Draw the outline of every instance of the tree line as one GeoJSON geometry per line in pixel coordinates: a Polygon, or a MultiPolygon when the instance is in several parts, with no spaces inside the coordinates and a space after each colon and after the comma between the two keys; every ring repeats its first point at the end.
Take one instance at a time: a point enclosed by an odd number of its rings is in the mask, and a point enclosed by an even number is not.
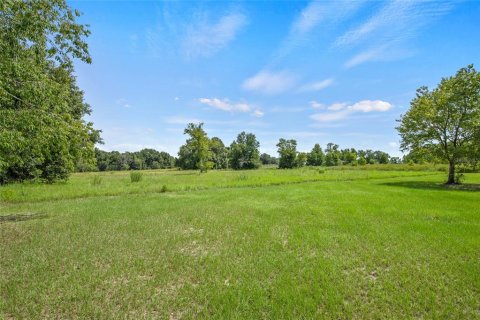
{"type": "MultiPolygon", "coordinates": [[[[96,160],[96,167],[92,170],[104,171],[178,168],[185,170],[199,170],[203,172],[213,169],[232,169],[237,170],[256,169],[263,165],[273,165],[283,169],[294,168],[306,166],[330,166],[398,163],[402,162],[400,158],[392,157],[386,152],[369,150],[357,150],[353,148],[340,149],[338,145],[333,143],[328,143],[323,151],[319,144],[315,144],[310,152],[297,152],[297,141],[293,139],[288,140],[281,138],[277,145],[278,158],[265,153],[260,154],[260,144],[254,133],[241,132],[233,142],[227,147],[219,137],[209,138],[201,123],[195,124],[190,122],[183,132],[190,137],[185,142],[180,148],[177,159],[166,152],[162,152],[152,149],[146,149],[136,152],[126,152],[95,150],[96,160]]],[[[92,171],[90,167],[76,169],[80,171],[92,171]]]]}
{"type": "Polygon", "coordinates": [[[174,168],[175,164],[175,158],[166,152],[160,152],[156,150],[147,148],[136,152],[125,152],[121,153],[117,151],[113,151],[109,152],[98,149],[95,150],[96,163],[96,167],[83,167],[77,168],[77,171],[106,171],[129,170],[160,169],[174,168]]]}

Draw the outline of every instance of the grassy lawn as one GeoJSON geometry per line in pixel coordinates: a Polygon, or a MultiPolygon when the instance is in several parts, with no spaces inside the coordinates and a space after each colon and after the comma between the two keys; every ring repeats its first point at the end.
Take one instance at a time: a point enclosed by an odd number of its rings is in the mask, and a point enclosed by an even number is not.
{"type": "Polygon", "coordinates": [[[52,185],[26,184],[0,187],[0,251],[0,318],[88,318],[105,319],[124,318],[207,319],[392,318],[450,318],[471,319],[480,317],[480,174],[466,174],[466,186],[459,188],[444,188],[445,173],[434,170],[409,171],[400,166],[386,170],[323,170],[307,168],[294,170],[218,171],[200,175],[196,172],[160,171],[145,172],[141,182],[131,183],[128,173],[76,174],[68,182],[52,185]],[[99,185],[93,183],[94,176],[101,176],[99,185]]]}

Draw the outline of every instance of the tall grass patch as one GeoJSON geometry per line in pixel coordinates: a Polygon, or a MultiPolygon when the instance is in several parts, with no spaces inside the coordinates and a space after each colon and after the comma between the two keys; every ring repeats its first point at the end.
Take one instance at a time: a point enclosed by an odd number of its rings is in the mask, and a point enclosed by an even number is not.
{"type": "Polygon", "coordinates": [[[130,179],[132,183],[136,182],[140,182],[143,178],[143,173],[138,171],[132,171],[130,174],[130,179]]]}

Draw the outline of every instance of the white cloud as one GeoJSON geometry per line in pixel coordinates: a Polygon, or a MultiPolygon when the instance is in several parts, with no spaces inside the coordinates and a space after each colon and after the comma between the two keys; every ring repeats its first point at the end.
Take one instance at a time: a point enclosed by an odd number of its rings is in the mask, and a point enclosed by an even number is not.
{"type": "Polygon", "coordinates": [[[205,21],[194,23],[188,27],[187,35],[183,42],[183,47],[185,52],[188,57],[193,57],[202,56],[207,57],[216,53],[228,45],[236,36],[243,27],[247,25],[247,18],[245,15],[238,13],[233,13],[220,17],[217,22],[213,23],[205,21]]]}
{"type": "Polygon", "coordinates": [[[413,52],[407,49],[402,47],[398,41],[393,41],[384,45],[367,49],[359,53],[351,58],[345,62],[344,67],[348,69],[367,62],[376,61],[391,61],[400,59],[405,58],[411,56],[413,52]]]}
{"type": "Polygon", "coordinates": [[[175,97],[174,99],[175,101],[179,101],[181,99],[179,97],[175,97]]]}
{"type": "Polygon", "coordinates": [[[263,93],[272,95],[281,93],[290,89],[295,85],[297,80],[295,76],[289,72],[283,71],[274,73],[267,71],[262,71],[244,81],[243,86],[244,89],[254,91],[258,91],[263,93]]]}
{"type": "Polygon", "coordinates": [[[388,145],[392,148],[397,148],[399,146],[397,142],[389,142],[388,145]]]}
{"type": "Polygon", "coordinates": [[[301,86],[301,87],[297,90],[301,92],[308,91],[319,91],[324,89],[332,85],[334,81],[334,80],[330,78],[331,79],[326,79],[324,80],[306,84],[301,86]]]}
{"type": "Polygon", "coordinates": [[[375,48],[369,49],[356,55],[350,59],[345,63],[345,67],[350,68],[361,64],[370,61],[379,59],[382,55],[384,47],[380,47],[382,48],[375,48]]]}
{"type": "Polygon", "coordinates": [[[371,112],[375,111],[382,112],[387,111],[392,108],[391,104],[387,102],[379,100],[365,100],[358,102],[353,105],[347,107],[347,110],[365,112],[371,112]]]}
{"type": "Polygon", "coordinates": [[[324,5],[318,1],[312,1],[307,5],[294,22],[291,28],[293,32],[305,33],[313,29],[317,25],[318,25],[322,18],[326,17],[324,5]]]}
{"type": "Polygon", "coordinates": [[[220,110],[232,112],[248,112],[252,110],[252,107],[248,104],[243,102],[237,103],[231,103],[228,99],[208,98],[201,98],[200,97],[199,102],[220,110]]]}
{"type": "Polygon", "coordinates": [[[384,101],[378,100],[363,100],[351,105],[347,105],[346,103],[337,103],[330,105],[327,109],[331,112],[313,114],[309,117],[316,121],[322,122],[326,122],[337,121],[348,118],[351,114],[359,112],[365,113],[376,112],[384,112],[390,110],[393,106],[389,103],[384,101]]]}
{"type": "Polygon", "coordinates": [[[336,111],[344,109],[347,105],[347,103],[335,103],[331,105],[326,109],[333,111],[336,111]]]}
{"type": "Polygon", "coordinates": [[[325,107],[325,105],[314,100],[310,102],[310,105],[313,107],[311,108],[318,109],[324,109],[325,107]]]}

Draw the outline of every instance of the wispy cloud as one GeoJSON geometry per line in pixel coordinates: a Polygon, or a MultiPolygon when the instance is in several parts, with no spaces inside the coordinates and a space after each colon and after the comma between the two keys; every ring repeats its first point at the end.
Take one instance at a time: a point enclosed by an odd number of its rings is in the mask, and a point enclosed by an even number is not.
{"type": "Polygon", "coordinates": [[[242,11],[236,10],[231,10],[223,14],[213,14],[207,11],[191,10],[187,10],[183,7],[181,8],[185,11],[179,12],[180,6],[172,6],[168,3],[164,3],[163,10],[160,12],[156,26],[147,29],[145,35],[146,43],[150,53],[155,56],[163,56],[167,55],[174,56],[182,55],[188,59],[192,59],[200,57],[211,57],[229,45],[237,36],[248,23],[248,18],[242,11]]]}
{"type": "Polygon", "coordinates": [[[264,114],[265,113],[261,111],[257,109],[258,110],[254,110],[252,113],[252,116],[257,117],[262,117],[264,114]]]}
{"type": "Polygon", "coordinates": [[[291,73],[286,71],[274,72],[265,71],[261,71],[255,75],[245,80],[243,84],[243,88],[247,90],[253,91],[257,91],[269,95],[278,94],[291,89],[294,87],[297,81],[297,77],[291,73]]]}
{"type": "Polygon", "coordinates": [[[322,25],[321,30],[332,29],[336,25],[350,17],[363,5],[364,1],[360,0],[356,1],[346,1],[341,0],[332,2],[318,1],[311,1],[306,6],[293,21],[289,33],[275,54],[275,61],[285,56],[296,48],[309,43],[314,38],[309,35],[322,25]]]}
{"type": "Polygon", "coordinates": [[[417,36],[422,28],[436,19],[449,11],[453,6],[452,2],[422,1],[412,1],[396,0],[385,4],[372,16],[366,21],[347,31],[336,39],[333,47],[349,47],[360,46],[367,47],[345,63],[345,67],[349,68],[363,63],[368,61],[381,60],[392,60],[403,57],[406,55],[403,47],[407,41],[417,36]],[[398,50],[403,51],[404,54],[400,54],[398,50]]]}
{"type": "Polygon", "coordinates": [[[310,104],[312,108],[317,109],[324,109],[325,107],[325,105],[321,103],[314,100],[309,102],[311,103],[310,104]]]}
{"type": "Polygon", "coordinates": [[[260,110],[255,108],[251,105],[247,103],[243,102],[239,102],[235,103],[230,102],[229,99],[207,98],[200,98],[198,101],[201,103],[220,110],[230,112],[240,112],[244,113],[251,112],[250,115],[257,117],[262,117],[265,113],[260,110]]]}
{"type": "Polygon", "coordinates": [[[329,122],[342,120],[348,118],[351,114],[362,112],[362,113],[379,112],[384,112],[390,110],[393,106],[389,103],[384,101],[378,100],[363,100],[351,105],[344,103],[335,103],[326,108],[330,111],[329,112],[319,113],[314,114],[309,117],[315,121],[324,122],[329,122]]]}
{"type": "Polygon", "coordinates": [[[306,6],[292,24],[291,29],[291,33],[298,33],[303,34],[310,31],[319,24],[321,20],[327,18],[326,11],[327,11],[324,4],[318,1],[312,1],[306,6]]]}
{"type": "Polygon", "coordinates": [[[333,104],[329,105],[327,109],[332,111],[336,111],[344,109],[347,105],[347,103],[335,103],[333,104]]]}
{"type": "Polygon", "coordinates": [[[327,79],[315,82],[305,84],[299,87],[298,90],[300,92],[315,91],[319,91],[324,89],[330,86],[334,83],[334,79],[330,78],[328,79],[327,79]]]}
{"type": "Polygon", "coordinates": [[[227,46],[230,42],[234,40],[237,35],[242,28],[247,25],[247,18],[244,14],[238,13],[231,13],[221,17],[214,22],[208,21],[205,19],[192,23],[188,28],[187,33],[182,46],[186,55],[191,58],[201,56],[206,57],[211,56],[227,46]]]}

